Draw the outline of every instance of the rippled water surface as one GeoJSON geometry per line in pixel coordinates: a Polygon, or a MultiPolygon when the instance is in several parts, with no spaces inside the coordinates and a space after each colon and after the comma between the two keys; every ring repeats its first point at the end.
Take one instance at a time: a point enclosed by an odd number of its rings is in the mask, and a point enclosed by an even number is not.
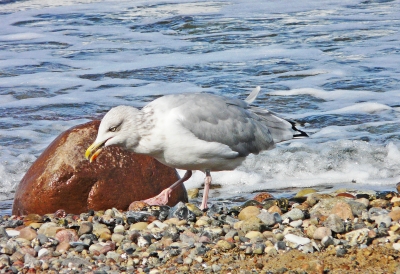
{"type": "MultiPolygon", "coordinates": [[[[400,1],[394,1],[241,1],[237,0],[215,1],[50,1],[0,1],[0,201],[3,206],[0,211],[9,210],[15,189],[26,170],[55,137],[68,128],[95,118],[101,118],[108,109],[119,104],[128,104],[139,107],[163,94],[201,91],[233,97],[245,98],[252,88],[258,85],[262,87],[262,92],[255,104],[272,110],[301,123],[312,138],[281,144],[277,149],[251,157],[235,171],[214,173],[214,182],[222,187],[213,191],[214,199],[245,195],[257,191],[309,186],[341,186],[350,184],[357,188],[368,186],[378,189],[392,189],[400,179],[399,125],[400,95],[400,1]]],[[[198,171],[186,187],[200,186],[204,175],[198,171]]]]}

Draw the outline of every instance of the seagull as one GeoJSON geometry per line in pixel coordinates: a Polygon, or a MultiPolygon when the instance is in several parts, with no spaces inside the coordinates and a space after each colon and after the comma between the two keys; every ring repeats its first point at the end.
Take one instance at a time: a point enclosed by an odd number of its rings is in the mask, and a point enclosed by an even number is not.
{"type": "Polygon", "coordinates": [[[273,149],[277,143],[295,138],[308,137],[306,133],[297,129],[294,122],[281,118],[269,110],[249,105],[256,99],[260,91],[260,87],[256,87],[244,101],[238,99],[204,93],[187,93],[166,95],[151,102],[140,110],[130,106],[118,106],[109,110],[101,121],[96,139],[92,145],[86,150],[85,157],[92,162],[98,157],[103,147],[112,146],[119,146],[126,150],[139,154],[149,155],[169,167],[186,170],[185,176],[156,196],[143,201],[150,205],[165,205],[174,188],[182,184],[190,178],[193,170],[199,170],[205,173],[203,197],[200,209],[207,210],[208,194],[212,180],[211,171],[233,170],[241,164],[249,154],[257,154],[263,151],[273,149]]]}

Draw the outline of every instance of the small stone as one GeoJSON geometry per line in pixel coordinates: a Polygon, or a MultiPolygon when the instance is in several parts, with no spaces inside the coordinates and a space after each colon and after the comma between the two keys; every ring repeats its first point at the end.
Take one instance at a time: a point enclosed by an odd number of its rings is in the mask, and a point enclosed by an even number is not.
{"type": "Polygon", "coordinates": [[[305,188],[301,190],[294,196],[297,197],[302,197],[312,193],[318,192],[314,189],[310,188],[305,188]]]}
{"type": "Polygon", "coordinates": [[[326,227],[318,227],[313,234],[312,238],[316,240],[321,240],[325,237],[331,236],[332,234],[332,232],[330,228],[326,227]]]}
{"type": "Polygon", "coordinates": [[[114,228],[114,233],[116,233],[123,234],[125,231],[125,227],[122,225],[116,225],[114,228]]]}
{"type": "Polygon", "coordinates": [[[293,221],[289,223],[290,226],[294,228],[300,227],[302,225],[303,221],[301,219],[299,220],[293,221]]]}
{"type": "Polygon", "coordinates": [[[58,244],[56,248],[56,252],[57,251],[61,253],[65,252],[69,250],[70,246],[69,242],[62,242],[58,244]]]}
{"type": "Polygon", "coordinates": [[[317,229],[317,227],[316,226],[312,224],[313,225],[309,225],[306,230],[306,232],[305,230],[306,234],[309,238],[313,238],[313,236],[314,234],[317,229]]]}
{"type": "Polygon", "coordinates": [[[45,256],[49,255],[50,252],[49,251],[47,248],[41,248],[38,252],[38,258],[41,258],[45,256]]]}
{"type": "Polygon", "coordinates": [[[52,237],[54,238],[57,232],[64,229],[63,227],[58,227],[55,223],[51,222],[47,222],[49,223],[44,223],[39,229],[37,232],[38,234],[42,234],[48,237],[52,237]]]}
{"type": "Polygon", "coordinates": [[[111,240],[114,242],[119,244],[120,243],[124,240],[125,237],[123,237],[125,236],[117,233],[114,233],[113,235],[112,233],[111,240]]]}
{"type": "Polygon", "coordinates": [[[275,247],[271,246],[267,246],[265,249],[265,253],[271,256],[274,256],[278,254],[277,249],[275,247]]]}
{"type": "Polygon", "coordinates": [[[396,209],[398,210],[393,210],[388,214],[390,218],[394,221],[396,221],[396,222],[400,220],[400,209],[396,209]]]}
{"type": "Polygon", "coordinates": [[[216,247],[217,246],[222,249],[225,250],[229,250],[235,247],[236,246],[232,243],[225,240],[220,240],[216,243],[216,247]]]}
{"type": "Polygon", "coordinates": [[[375,199],[377,200],[370,201],[370,206],[372,207],[385,208],[389,206],[390,205],[390,201],[388,201],[384,199],[375,199]]]}
{"type": "Polygon", "coordinates": [[[204,227],[204,232],[208,233],[211,238],[214,239],[218,238],[218,237],[222,236],[223,232],[223,229],[219,227],[206,227],[205,229],[204,227]]]}
{"type": "Polygon", "coordinates": [[[278,207],[280,206],[275,205],[271,206],[268,210],[267,209],[268,213],[279,213],[277,214],[282,215],[282,210],[278,207]]]}
{"type": "Polygon", "coordinates": [[[260,219],[255,216],[252,216],[241,223],[240,228],[244,233],[246,233],[250,231],[260,231],[264,229],[262,228],[266,225],[262,223],[260,219]]]}
{"type": "Polygon", "coordinates": [[[236,236],[238,236],[238,231],[233,229],[229,231],[225,234],[225,239],[229,239],[232,238],[232,239],[236,236]]]}
{"type": "Polygon", "coordinates": [[[366,209],[369,205],[369,200],[366,198],[358,198],[360,199],[356,199],[355,202],[358,202],[364,205],[366,209]]]}
{"type": "Polygon", "coordinates": [[[395,250],[400,251],[400,243],[395,243],[394,242],[393,247],[395,250]]]}
{"type": "Polygon", "coordinates": [[[37,232],[33,229],[29,227],[25,227],[18,232],[20,232],[19,237],[30,241],[37,237],[37,232]]]}
{"type": "Polygon", "coordinates": [[[286,250],[286,243],[282,241],[278,241],[274,246],[275,246],[275,249],[279,251],[280,250],[286,250]]]}
{"type": "Polygon", "coordinates": [[[157,227],[163,230],[165,230],[168,226],[167,224],[160,222],[162,221],[156,220],[152,223],[152,224],[157,227]]]}
{"type": "Polygon", "coordinates": [[[252,199],[254,200],[261,203],[262,202],[266,199],[270,198],[274,198],[273,195],[267,192],[261,192],[263,193],[259,193],[252,199]]]}
{"type": "Polygon", "coordinates": [[[375,223],[379,226],[380,226],[382,222],[387,228],[390,227],[391,223],[391,219],[392,220],[390,216],[388,215],[380,215],[375,218],[375,223]]]}
{"type": "Polygon", "coordinates": [[[257,231],[252,231],[248,232],[245,236],[247,238],[251,239],[258,238],[262,239],[263,238],[263,234],[261,232],[257,231]]]}
{"type": "Polygon", "coordinates": [[[281,223],[282,221],[282,220],[281,216],[277,213],[270,213],[264,210],[262,210],[260,214],[257,215],[257,219],[258,217],[264,224],[268,226],[272,226],[276,224],[277,223],[281,223]]]}
{"type": "Polygon", "coordinates": [[[347,220],[348,219],[353,220],[354,218],[354,214],[353,216],[352,210],[349,204],[343,201],[338,201],[333,207],[331,211],[331,214],[334,214],[338,216],[343,220],[347,220]]]}
{"type": "Polygon", "coordinates": [[[341,218],[335,214],[330,214],[323,224],[324,224],[324,226],[329,228],[333,231],[337,233],[341,233],[344,232],[345,228],[344,229],[344,224],[341,218]]]}
{"type": "Polygon", "coordinates": [[[260,214],[260,209],[258,207],[254,206],[250,206],[246,207],[239,213],[238,218],[240,220],[246,220],[254,216],[256,216],[260,214]]]}
{"type": "Polygon", "coordinates": [[[368,215],[371,220],[375,220],[376,218],[377,217],[381,215],[388,215],[389,213],[389,211],[385,209],[378,207],[371,207],[368,212],[368,215]]]}
{"type": "Polygon", "coordinates": [[[139,236],[137,240],[137,245],[140,247],[146,247],[150,245],[151,243],[151,238],[149,236],[145,235],[141,236],[139,236]]]}
{"type": "Polygon", "coordinates": [[[148,224],[146,223],[148,222],[140,222],[132,224],[131,223],[129,230],[142,230],[146,229],[148,224]]]}
{"type": "Polygon", "coordinates": [[[283,237],[288,241],[293,243],[297,246],[300,245],[304,245],[309,243],[311,242],[309,238],[303,237],[298,236],[294,234],[287,234],[283,237]]]}
{"type": "Polygon", "coordinates": [[[41,267],[41,269],[45,271],[49,269],[49,264],[45,261],[43,261],[41,267]]]}
{"type": "Polygon", "coordinates": [[[328,236],[328,235],[324,237],[323,238],[321,241],[321,243],[325,248],[329,246],[330,245],[334,245],[334,240],[332,236],[328,236]]]}
{"type": "Polygon", "coordinates": [[[339,257],[344,257],[345,255],[346,253],[347,255],[347,250],[343,248],[338,248],[336,251],[336,256],[339,257]]]}
{"type": "Polygon", "coordinates": [[[213,264],[211,268],[212,268],[213,272],[218,273],[220,273],[221,269],[221,267],[219,265],[215,264],[213,264]]]}
{"type": "Polygon", "coordinates": [[[369,230],[368,228],[362,228],[364,229],[360,229],[349,232],[344,235],[346,240],[348,241],[351,246],[354,246],[358,244],[365,244],[367,243],[369,230]]]}
{"type": "Polygon", "coordinates": [[[195,225],[199,227],[204,226],[208,226],[210,225],[210,221],[209,220],[205,220],[200,218],[200,219],[196,221],[195,225]]]}
{"type": "Polygon", "coordinates": [[[78,232],[79,237],[80,236],[84,234],[88,234],[92,233],[93,229],[93,225],[92,222],[82,222],[80,225],[78,232]]]}
{"type": "Polygon", "coordinates": [[[351,194],[346,192],[341,192],[343,193],[339,193],[335,196],[338,197],[344,197],[348,198],[355,199],[355,196],[351,194]]]}
{"type": "Polygon", "coordinates": [[[255,243],[254,245],[253,243],[252,250],[252,254],[260,254],[258,255],[264,254],[265,248],[266,247],[265,244],[261,243],[255,243]]]}
{"type": "Polygon", "coordinates": [[[201,210],[195,205],[191,203],[186,203],[186,205],[189,210],[190,211],[195,214],[196,217],[204,216],[203,215],[204,212],[201,210]]]}
{"type": "Polygon", "coordinates": [[[288,218],[293,221],[297,220],[304,219],[304,215],[303,211],[297,208],[295,208],[286,213],[281,216],[282,220],[284,220],[288,218]]]}
{"type": "Polygon", "coordinates": [[[75,230],[71,229],[65,229],[56,233],[55,238],[60,242],[69,242],[76,241],[79,239],[77,234],[75,230]]]}
{"type": "Polygon", "coordinates": [[[196,215],[191,211],[188,208],[183,202],[180,202],[170,209],[169,213],[168,218],[177,218],[180,220],[196,221],[196,215]]]}
{"type": "Polygon", "coordinates": [[[198,188],[194,188],[192,189],[188,189],[187,191],[188,199],[194,199],[198,197],[199,195],[199,190],[198,188]]]}
{"type": "Polygon", "coordinates": [[[8,229],[7,231],[6,229],[7,236],[10,237],[18,237],[20,235],[20,231],[13,229],[8,229]]]}
{"type": "Polygon", "coordinates": [[[107,241],[111,239],[112,235],[110,232],[104,231],[106,232],[101,233],[99,237],[99,239],[101,239],[105,241],[107,241]]]}

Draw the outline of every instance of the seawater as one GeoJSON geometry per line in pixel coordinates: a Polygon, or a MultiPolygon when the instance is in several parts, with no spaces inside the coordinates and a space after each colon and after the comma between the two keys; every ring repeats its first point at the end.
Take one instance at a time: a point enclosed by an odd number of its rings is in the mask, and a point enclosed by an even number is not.
{"type": "MultiPolygon", "coordinates": [[[[248,196],[257,191],[268,190],[278,194],[290,191],[298,187],[338,188],[342,187],[382,189],[391,190],[400,179],[399,123],[400,119],[400,2],[361,0],[285,1],[276,0],[170,1],[153,0],[139,1],[88,1],[78,0],[56,1],[0,1],[0,213],[9,213],[16,187],[29,167],[54,138],[72,126],[102,117],[107,110],[116,105],[125,104],[140,107],[162,95],[183,92],[206,92],[244,99],[254,86],[262,86],[262,92],[255,104],[299,122],[310,138],[279,144],[276,149],[250,157],[236,171],[213,173],[214,183],[220,188],[212,190],[213,199],[248,196]]],[[[201,186],[204,174],[198,171],[187,184],[188,188],[201,186]]]]}

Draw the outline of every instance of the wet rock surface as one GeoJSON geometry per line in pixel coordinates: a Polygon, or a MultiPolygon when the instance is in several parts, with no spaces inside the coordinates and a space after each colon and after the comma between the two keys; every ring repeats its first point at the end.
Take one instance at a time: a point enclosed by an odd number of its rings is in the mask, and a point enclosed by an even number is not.
{"type": "MultiPolygon", "coordinates": [[[[21,181],[16,191],[13,208],[13,215],[25,215],[31,213],[41,214],[52,213],[59,209],[78,214],[90,210],[103,210],[114,207],[126,211],[131,202],[153,197],[172,184],[179,178],[175,170],[163,165],[151,157],[131,153],[116,147],[108,147],[103,150],[96,162],[90,163],[84,157],[85,150],[95,140],[100,121],[94,121],[71,128],[57,137],[33,164],[21,181]]],[[[170,198],[170,205],[174,205],[180,201],[187,202],[186,188],[182,186],[175,189],[170,198]]]]}
{"type": "Polygon", "coordinates": [[[177,203],[174,207],[142,205],[134,210],[124,211],[113,208],[102,211],[89,211],[79,214],[56,214],[17,216],[3,216],[0,221],[0,269],[7,273],[195,273],[400,273],[400,224],[396,216],[390,213],[398,210],[397,200],[386,193],[367,194],[368,205],[355,205],[358,192],[347,195],[332,193],[321,194],[308,190],[303,199],[276,199],[267,195],[265,200],[249,201],[240,206],[226,206],[222,204],[213,204],[207,212],[202,212],[194,204],[177,203]],[[273,206],[278,207],[281,213],[267,211],[273,206]],[[307,201],[313,201],[312,207],[307,201]]]}

